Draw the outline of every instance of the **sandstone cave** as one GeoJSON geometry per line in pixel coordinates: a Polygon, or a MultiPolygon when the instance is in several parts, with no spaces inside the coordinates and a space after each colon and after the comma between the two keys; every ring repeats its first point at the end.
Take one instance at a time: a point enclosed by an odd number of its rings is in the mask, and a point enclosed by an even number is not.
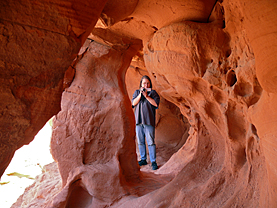
{"type": "Polygon", "coordinates": [[[46,166],[44,172],[25,192],[12,207],[50,207],[54,208],[71,207],[117,207],[121,208],[138,207],[209,207],[213,208],[232,207],[277,207],[277,194],[276,125],[277,112],[274,106],[277,101],[277,71],[275,67],[277,47],[277,2],[273,0],[260,1],[256,0],[160,0],[105,0],[101,1],[51,0],[44,1],[24,0],[1,0],[0,5],[0,23],[1,111],[0,176],[4,173],[16,150],[29,143],[48,120],[54,116],[51,144],[51,153],[56,162],[46,166]],[[158,170],[153,171],[137,166],[134,117],[130,99],[141,77],[146,74],[151,77],[155,90],[160,94],[162,102],[158,111],[156,131],[158,170]]]}

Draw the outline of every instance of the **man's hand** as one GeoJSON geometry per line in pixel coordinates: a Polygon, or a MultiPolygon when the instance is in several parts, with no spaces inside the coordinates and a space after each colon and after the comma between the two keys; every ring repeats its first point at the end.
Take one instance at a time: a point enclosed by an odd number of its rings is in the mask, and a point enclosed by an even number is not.
{"type": "Polygon", "coordinates": [[[148,97],[147,90],[145,88],[141,88],[140,93],[141,91],[141,93],[145,98],[148,97]]]}
{"type": "Polygon", "coordinates": [[[140,92],[141,91],[140,95],[141,93],[146,99],[149,103],[156,107],[157,107],[157,105],[154,99],[149,96],[148,95],[147,90],[145,88],[141,88],[140,92]],[[142,90],[145,89],[144,91],[142,90]]]}

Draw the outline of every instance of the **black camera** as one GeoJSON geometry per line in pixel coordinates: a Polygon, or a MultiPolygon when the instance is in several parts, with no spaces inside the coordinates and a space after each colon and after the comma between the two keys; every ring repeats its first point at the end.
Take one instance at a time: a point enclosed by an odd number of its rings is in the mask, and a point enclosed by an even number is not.
{"type": "Polygon", "coordinates": [[[149,92],[153,89],[150,88],[141,88],[141,92],[149,92]]]}

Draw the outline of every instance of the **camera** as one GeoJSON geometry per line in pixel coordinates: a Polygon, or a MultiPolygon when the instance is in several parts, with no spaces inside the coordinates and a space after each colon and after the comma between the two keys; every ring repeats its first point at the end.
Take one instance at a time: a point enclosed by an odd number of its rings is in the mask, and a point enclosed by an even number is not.
{"type": "Polygon", "coordinates": [[[149,92],[153,89],[150,88],[141,88],[141,92],[149,92]]]}

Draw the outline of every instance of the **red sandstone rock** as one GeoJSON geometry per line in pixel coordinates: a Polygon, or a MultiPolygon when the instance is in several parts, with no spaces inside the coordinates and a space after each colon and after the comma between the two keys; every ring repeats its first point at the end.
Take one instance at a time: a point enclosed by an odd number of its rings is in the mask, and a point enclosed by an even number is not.
{"type": "Polygon", "coordinates": [[[67,204],[74,203],[81,203],[78,192],[79,189],[85,189],[82,191],[86,196],[87,202],[94,206],[112,202],[126,193],[122,187],[121,183],[125,183],[132,178],[138,178],[138,166],[136,162],[134,136],[134,123],[133,114],[130,101],[124,98],[124,88],[122,80],[117,78],[119,74],[124,75],[134,53],[136,53],[135,45],[123,50],[116,49],[101,45],[93,41],[88,40],[81,50],[80,57],[81,57],[76,65],[76,73],[75,78],[70,87],[63,93],[62,102],[62,110],[56,117],[54,122],[51,146],[53,156],[58,163],[64,187],[62,192],[57,196],[53,202],[53,206],[62,206],[59,204],[67,204]],[[67,201],[67,195],[70,195],[71,200],[67,201]],[[109,187],[114,187],[114,189],[109,189],[109,187]],[[74,189],[71,194],[71,189],[74,189]]]}
{"type": "Polygon", "coordinates": [[[9,163],[16,149],[31,142],[37,133],[51,117],[59,112],[60,106],[61,94],[63,90],[63,79],[65,70],[69,67],[78,52],[82,42],[88,35],[89,28],[94,26],[105,4],[105,1],[97,2],[91,2],[87,1],[83,4],[80,4],[76,1],[23,1],[5,0],[0,2],[0,47],[1,87],[1,117],[0,174],[1,176],[9,163]]]}
{"type": "Polygon", "coordinates": [[[76,70],[76,75],[70,67],[64,82],[65,91],[62,97],[62,108],[56,117],[52,142],[52,152],[58,164],[63,184],[59,194],[45,199],[42,203],[49,207],[102,207],[106,206],[117,207],[276,207],[276,192],[277,184],[275,150],[276,119],[274,105],[276,101],[275,60],[276,3],[269,0],[262,2],[255,0],[250,2],[232,0],[216,1],[125,1],[98,2],[94,1],[79,3],[72,1],[68,4],[62,1],[31,4],[29,2],[16,5],[13,1],[5,1],[0,3],[1,48],[5,49],[0,54],[2,71],[1,78],[3,126],[1,148],[1,167],[3,172],[15,150],[30,140],[49,116],[57,113],[60,96],[63,86],[62,76],[72,60],[73,51],[78,47],[77,37],[83,43],[90,30],[93,41],[86,41],[72,65],[76,70]],[[159,159],[163,161],[159,170],[149,173],[147,168],[138,169],[136,162],[133,115],[129,99],[142,74],[149,74],[162,100],[157,125],[157,143],[161,149],[159,159]],[[187,117],[190,126],[188,139],[186,126],[182,117],[187,117]],[[125,87],[125,73],[131,61],[126,78],[127,91],[125,87]],[[37,11],[38,18],[34,19],[33,11],[37,11]],[[101,17],[96,27],[92,32],[98,17],[101,17]],[[48,19],[44,15],[47,11],[51,14],[48,19]],[[33,58],[32,51],[39,55],[33,58]],[[58,23],[51,27],[53,20],[58,23]],[[141,40],[143,48],[138,45],[141,40]],[[56,53],[48,55],[51,50],[56,53]]]}
{"type": "Polygon", "coordinates": [[[55,195],[59,193],[62,187],[61,178],[57,168],[57,165],[54,161],[53,163],[46,165],[43,169],[43,171],[41,175],[37,176],[35,180],[36,182],[32,185],[25,189],[25,191],[23,195],[19,197],[19,198],[16,203],[13,204],[11,208],[35,207],[47,207],[47,203],[49,203],[55,195]]]}

